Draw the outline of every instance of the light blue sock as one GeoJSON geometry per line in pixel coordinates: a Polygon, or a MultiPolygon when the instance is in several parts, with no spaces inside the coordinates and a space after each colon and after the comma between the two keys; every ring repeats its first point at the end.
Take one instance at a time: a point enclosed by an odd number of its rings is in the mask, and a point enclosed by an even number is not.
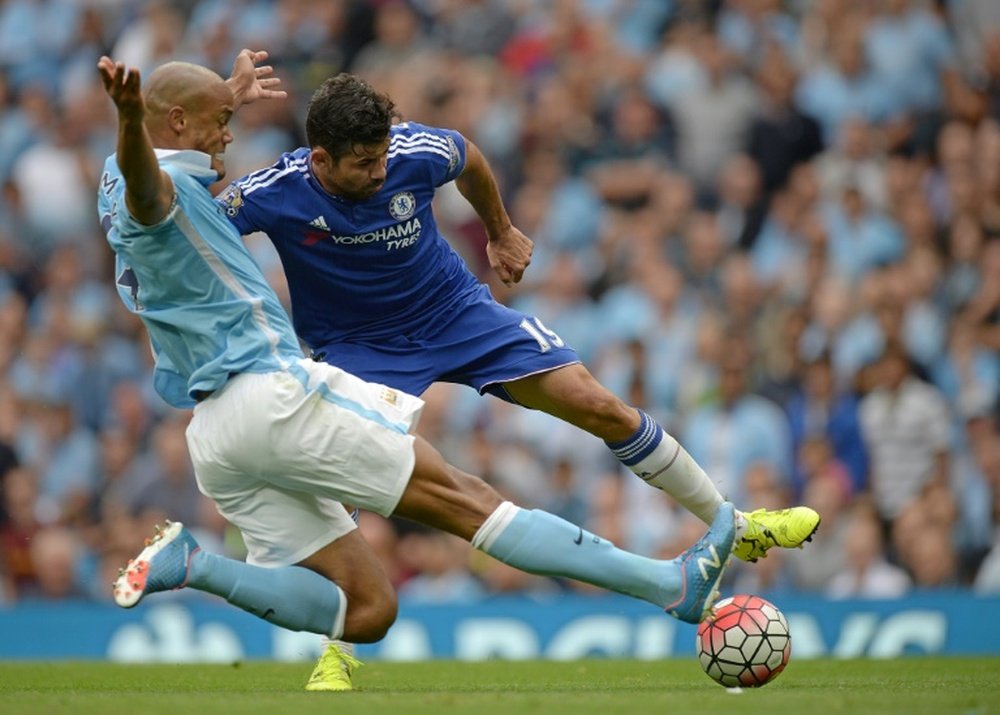
{"type": "Polygon", "coordinates": [[[547,512],[521,509],[506,501],[484,523],[471,541],[474,546],[504,563],[529,573],[570,578],[642,599],[662,607],[676,601],[681,595],[682,578],[679,566],[672,561],[661,561],[639,556],[615,547],[612,543],[547,512]]]}
{"type": "Polygon", "coordinates": [[[298,566],[263,568],[198,549],[191,557],[187,586],[223,597],[228,602],[273,624],[295,631],[306,631],[337,638],[343,633],[347,602],[346,597],[337,585],[314,571],[298,566]]]}

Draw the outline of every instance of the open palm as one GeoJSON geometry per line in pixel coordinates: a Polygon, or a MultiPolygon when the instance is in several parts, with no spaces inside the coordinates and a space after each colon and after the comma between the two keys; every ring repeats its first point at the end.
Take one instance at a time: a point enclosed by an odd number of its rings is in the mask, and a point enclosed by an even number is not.
{"type": "Polygon", "coordinates": [[[260,99],[283,98],[287,96],[286,92],[278,88],[281,82],[280,78],[271,76],[273,72],[273,67],[269,65],[258,65],[268,59],[268,53],[264,51],[254,51],[244,48],[236,57],[230,77],[227,81],[234,94],[238,106],[242,104],[248,104],[260,99]]]}
{"type": "Polygon", "coordinates": [[[121,117],[125,119],[141,120],[145,112],[145,104],[141,90],[141,78],[139,70],[135,68],[128,68],[121,62],[116,63],[108,57],[104,56],[98,61],[98,66],[105,89],[114,102],[121,117]]]}

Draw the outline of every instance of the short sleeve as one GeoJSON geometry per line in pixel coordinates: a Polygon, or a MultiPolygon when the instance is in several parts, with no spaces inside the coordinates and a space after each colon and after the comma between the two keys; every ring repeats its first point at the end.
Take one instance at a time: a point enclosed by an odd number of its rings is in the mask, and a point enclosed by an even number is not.
{"type": "Polygon", "coordinates": [[[244,188],[245,178],[229,184],[215,199],[216,203],[221,207],[227,218],[242,236],[259,231],[267,231],[269,226],[269,213],[262,208],[274,199],[273,192],[264,192],[265,196],[269,198],[268,202],[261,202],[262,196],[255,193],[247,193],[244,188]]]}
{"type": "Polygon", "coordinates": [[[457,178],[465,168],[466,156],[466,142],[461,133],[454,130],[428,126],[411,122],[394,127],[394,134],[389,152],[390,160],[396,157],[405,157],[411,161],[419,162],[428,173],[434,186],[439,187],[457,178]]]}

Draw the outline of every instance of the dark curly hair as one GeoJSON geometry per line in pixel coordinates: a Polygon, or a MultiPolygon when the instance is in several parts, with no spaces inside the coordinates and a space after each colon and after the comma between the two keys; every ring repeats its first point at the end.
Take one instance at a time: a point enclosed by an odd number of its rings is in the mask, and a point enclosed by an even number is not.
{"type": "Polygon", "coordinates": [[[387,137],[393,120],[400,116],[395,110],[394,102],[386,95],[378,93],[366,81],[347,73],[341,73],[324,81],[311,97],[307,110],[305,126],[308,144],[312,148],[319,147],[325,149],[334,159],[350,153],[355,145],[368,145],[381,143],[387,137]]]}

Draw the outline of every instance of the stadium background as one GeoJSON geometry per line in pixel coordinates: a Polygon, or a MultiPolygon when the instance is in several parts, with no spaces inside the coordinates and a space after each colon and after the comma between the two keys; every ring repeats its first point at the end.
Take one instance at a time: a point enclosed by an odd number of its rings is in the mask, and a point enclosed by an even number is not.
{"type": "MultiPolygon", "coordinates": [[[[105,635],[79,636],[97,656],[127,619],[164,618],[160,632],[146,621],[136,643],[198,623],[234,623],[248,655],[276,656],[267,628],[195,594],[159,598],[145,613],[123,614],[110,608],[108,583],[154,522],[170,516],[193,527],[206,547],[240,557],[239,539],[197,492],[182,435],[189,414],[168,409],[152,391],[146,336],[113,295],[112,262],[94,211],[99,166],[114,147],[115,121],[94,66],[101,53],[148,71],[171,58],[200,62],[226,75],[240,47],[265,48],[292,97],[241,109],[226,157],[232,179],[303,143],[301,122],[311,89],[335,71],[355,71],[392,95],[406,118],[459,129],[479,145],[492,162],[515,223],[536,241],[535,261],[516,289],[493,284],[496,297],[536,315],[571,344],[605,384],[662,420],[736,502],[746,508],[804,502],[819,508],[824,524],[810,549],[734,567],[724,590],[773,594],[777,603],[836,614],[824,626],[830,651],[854,609],[880,623],[901,612],[968,621],[1000,593],[1000,6],[990,0],[729,0],[718,2],[687,0],[204,0],[196,2],[133,2],[126,0],[9,0],[0,4],[0,545],[0,619],[7,634],[0,657],[36,657],[22,631],[58,655],[77,646],[37,636],[44,624],[87,623],[105,635]],[[887,359],[904,352],[916,408],[903,414],[886,408],[887,359]]],[[[616,466],[600,442],[544,415],[520,410],[458,386],[431,388],[420,430],[456,465],[483,476],[521,503],[560,513],[636,552],[672,556],[703,527],[616,466]]],[[[626,631],[648,614],[575,585],[521,575],[444,536],[363,513],[361,525],[401,590],[405,628],[497,613],[498,603],[525,610],[534,629],[559,610],[624,614],[626,631]]],[[[437,214],[443,233],[491,284],[478,221],[452,186],[439,192],[437,214]]],[[[997,652],[997,635],[964,627],[939,641],[966,652],[997,652]]],[[[281,294],[284,277],[266,238],[255,237],[252,250],[281,294]]],[[[453,644],[428,653],[455,656],[453,644]]]]}

